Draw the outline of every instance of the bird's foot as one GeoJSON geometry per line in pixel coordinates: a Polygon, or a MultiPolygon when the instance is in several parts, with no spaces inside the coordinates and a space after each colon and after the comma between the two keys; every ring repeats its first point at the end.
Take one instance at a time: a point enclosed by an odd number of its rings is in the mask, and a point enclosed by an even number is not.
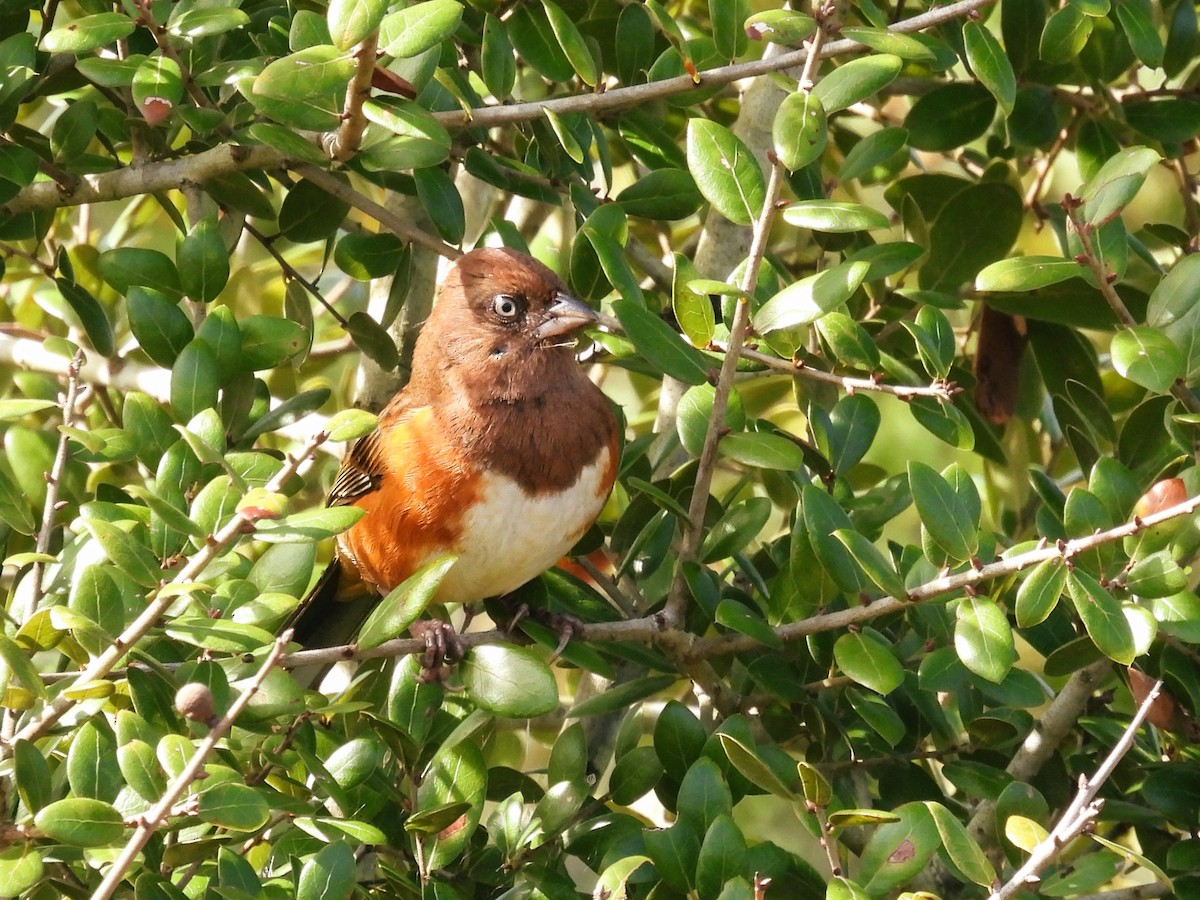
{"type": "Polygon", "coordinates": [[[448,663],[452,665],[460,661],[464,654],[458,633],[452,625],[439,619],[414,621],[409,630],[413,637],[424,641],[426,648],[421,657],[421,668],[419,679],[422,683],[443,683],[449,675],[448,663]]]}
{"type": "Polygon", "coordinates": [[[583,633],[584,623],[573,615],[553,612],[522,603],[516,608],[512,617],[504,628],[511,635],[523,619],[528,618],[544,625],[555,633],[560,639],[549,661],[553,663],[560,657],[571,639],[583,633]]]}

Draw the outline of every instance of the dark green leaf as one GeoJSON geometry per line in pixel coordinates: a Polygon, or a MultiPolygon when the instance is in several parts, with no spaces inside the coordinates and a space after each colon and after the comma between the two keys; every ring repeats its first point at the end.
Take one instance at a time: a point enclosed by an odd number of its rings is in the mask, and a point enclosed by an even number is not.
{"type": "Polygon", "coordinates": [[[499,716],[511,718],[531,718],[549,713],[558,708],[558,689],[553,674],[544,661],[528,648],[505,645],[484,645],[469,650],[460,667],[464,688],[467,694],[479,707],[499,716]]]}
{"type": "Polygon", "coordinates": [[[614,301],[613,307],[627,335],[641,354],[658,369],[686,383],[697,385],[705,383],[708,379],[709,366],[705,357],[687,343],[659,317],[645,308],[629,300],[614,301]]]}

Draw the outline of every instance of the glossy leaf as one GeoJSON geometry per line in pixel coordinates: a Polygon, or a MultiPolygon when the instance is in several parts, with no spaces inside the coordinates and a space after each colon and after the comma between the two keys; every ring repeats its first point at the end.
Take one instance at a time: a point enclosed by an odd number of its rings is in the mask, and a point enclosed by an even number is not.
{"type": "Polygon", "coordinates": [[[1079,616],[1095,646],[1106,656],[1126,666],[1134,660],[1135,652],[1132,631],[1118,601],[1090,575],[1075,569],[1068,575],[1068,590],[1079,616]]]}
{"type": "Polygon", "coordinates": [[[1150,171],[1162,158],[1155,150],[1144,147],[1131,147],[1122,150],[1108,160],[1080,191],[1080,198],[1084,200],[1083,215],[1085,220],[1095,226],[1100,226],[1114,218],[1135,197],[1150,171]]]}
{"type": "Polygon", "coordinates": [[[818,81],[812,92],[821,102],[827,114],[831,114],[866,99],[888,85],[898,76],[904,61],[896,54],[872,54],[851,60],[837,67],[818,81]]]}
{"type": "Polygon", "coordinates": [[[985,26],[973,21],[969,21],[963,24],[963,38],[969,64],[976,76],[995,98],[1005,116],[1011,116],[1016,99],[1016,78],[1009,60],[997,40],[985,26]]]}
{"type": "Polygon", "coordinates": [[[1082,277],[1086,271],[1083,265],[1073,260],[1050,256],[1020,256],[995,262],[986,266],[976,275],[975,288],[979,291],[1030,291],[1058,283],[1074,277],[1082,277]]]}
{"type": "Polygon", "coordinates": [[[908,471],[913,500],[923,525],[933,540],[952,558],[962,560],[970,559],[978,545],[977,524],[973,520],[969,510],[945,478],[927,465],[918,461],[909,461],[908,471]]]}
{"type": "Polygon", "coordinates": [[[785,208],[782,215],[785,221],[795,226],[823,232],[836,233],[862,231],[887,227],[888,223],[887,217],[878,211],[861,204],[818,200],[797,202],[785,208]]]}
{"type": "Polygon", "coordinates": [[[765,196],[765,185],[761,168],[744,143],[725,127],[706,119],[691,119],[688,124],[687,141],[687,156],[689,168],[701,193],[718,211],[737,224],[748,225],[760,214],[765,196]]]}
{"type": "Polygon", "coordinates": [[[454,0],[426,0],[390,13],[382,19],[379,28],[379,43],[384,52],[392,56],[406,58],[415,57],[445,40],[458,28],[463,12],[462,5],[454,0]]]}
{"type": "Polygon", "coordinates": [[[826,115],[820,101],[811,91],[797,91],[787,96],[776,113],[772,129],[774,148],[781,163],[789,170],[794,171],[802,168],[820,157],[824,150],[827,140],[827,130],[826,115]]]}
{"type": "Polygon", "coordinates": [[[450,568],[456,561],[456,556],[442,556],[425,566],[390,592],[374,609],[359,632],[358,645],[364,648],[374,647],[390,639],[400,636],[417,619],[432,600],[450,568]]]}
{"type": "Polygon", "coordinates": [[[689,345],[660,318],[642,307],[629,300],[621,300],[614,302],[613,307],[627,335],[645,358],[662,371],[689,384],[702,384],[708,380],[708,365],[704,357],[689,345]]]}
{"type": "Polygon", "coordinates": [[[856,682],[885,696],[898,688],[903,681],[904,671],[899,661],[883,638],[872,630],[845,634],[839,637],[834,645],[834,657],[840,670],[856,682]]]}
{"type": "Polygon", "coordinates": [[[1027,628],[1039,624],[1047,618],[1054,609],[1066,587],[1068,569],[1061,560],[1050,559],[1038,564],[1025,579],[1018,590],[1015,609],[1018,627],[1027,628]]]}
{"type": "Polygon", "coordinates": [[[1119,374],[1144,387],[1160,393],[1169,390],[1172,384],[1185,374],[1185,359],[1169,336],[1153,328],[1142,326],[1136,326],[1119,331],[1113,338],[1110,350],[1114,368],[1119,374]]]}
{"type": "Polygon", "coordinates": [[[955,648],[959,658],[970,671],[994,683],[1002,682],[1016,661],[1017,655],[1011,629],[1004,613],[995,602],[985,597],[979,596],[963,600],[957,605],[955,632],[955,648]]]}
{"type": "Polygon", "coordinates": [[[866,262],[841,263],[816,275],[806,277],[785,288],[761,306],[753,318],[755,329],[764,334],[781,329],[810,324],[846,303],[861,285],[870,267],[866,262]]]}

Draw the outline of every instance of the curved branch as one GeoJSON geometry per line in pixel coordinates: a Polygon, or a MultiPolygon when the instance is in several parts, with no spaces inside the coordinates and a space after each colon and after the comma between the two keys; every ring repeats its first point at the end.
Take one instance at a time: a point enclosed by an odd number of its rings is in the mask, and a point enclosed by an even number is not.
{"type": "Polygon", "coordinates": [[[246,146],[230,144],[222,144],[208,150],[174,160],[132,165],[111,172],[82,175],[69,187],[47,181],[37,182],[22,189],[14,198],[0,206],[0,216],[10,216],[26,212],[118,200],[137,195],[177,189],[184,183],[201,183],[235,171],[276,167],[285,163],[286,157],[278,151],[264,145],[246,146]]]}
{"type": "MultiPolygon", "coordinates": [[[[725,66],[699,73],[698,81],[687,75],[595,93],[570,96],[518,104],[489,106],[479,109],[459,110],[434,114],[446,127],[489,127],[537,119],[544,116],[547,109],[559,115],[573,113],[597,113],[644,103],[692,90],[698,86],[727,85],[736,81],[800,66],[807,62],[808,50],[800,49],[769,58],[725,66]]],[[[966,15],[988,4],[993,0],[960,0],[894,24],[889,30],[896,33],[917,32],[966,15]]],[[[823,59],[867,48],[856,41],[845,39],[825,44],[816,58],[823,59]]]]}

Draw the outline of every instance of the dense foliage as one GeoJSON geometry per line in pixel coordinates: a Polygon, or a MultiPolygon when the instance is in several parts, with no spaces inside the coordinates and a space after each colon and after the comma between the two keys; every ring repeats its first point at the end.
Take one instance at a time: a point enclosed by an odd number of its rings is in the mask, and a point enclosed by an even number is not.
{"type": "Polygon", "coordinates": [[[965,0],[946,6],[853,0],[792,12],[763,0],[310,0],[11,0],[0,7],[0,433],[0,522],[7,614],[0,638],[0,895],[39,897],[615,897],[694,898],[954,896],[1187,896],[1200,885],[1200,761],[1189,741],[1200,704],[1200,604],[1188,566],[1197,549],[1200,305],[1196,258],[1197,15],[1192,0],[965,0]],[[575,616],[586,625],[556,660],[557,634],[531,617],[513,635],[474,620],[466,658],[445,684],[419,682],[415,641],[394,639],[418,614],[463,619],[464,610],[422,609],[444,565],[393,592],[362,636],[352,680],[326,694],[300,687],[275,632],[356,512],[321,508],[340,445],[372,427],[368,413],[401,382],[443,258],[485,242],[533,250],[613,320],[580,350],[627,424],[618,485],[600,521],[578,548],[584,566],[552,571],[511,599],[575,616]],[[1084,776],[1091,794],[1063,816],[1084,776]]]}

